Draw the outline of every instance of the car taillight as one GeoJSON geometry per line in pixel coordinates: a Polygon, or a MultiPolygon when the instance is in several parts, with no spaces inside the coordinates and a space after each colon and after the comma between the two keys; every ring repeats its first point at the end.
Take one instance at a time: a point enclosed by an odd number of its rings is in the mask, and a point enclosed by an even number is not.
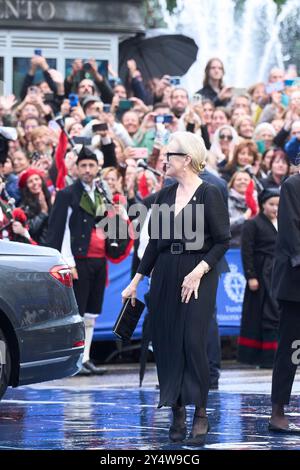
{"type": "Polygon", "coordinates": [[[66,265],[58,265],[60,266],[55,266],[51,268],[49,272],[52,277],[53,277],[60,282],[65,286],[70,288],[74,285],[73,284],[72,276],[70,268],[66,265]]]}

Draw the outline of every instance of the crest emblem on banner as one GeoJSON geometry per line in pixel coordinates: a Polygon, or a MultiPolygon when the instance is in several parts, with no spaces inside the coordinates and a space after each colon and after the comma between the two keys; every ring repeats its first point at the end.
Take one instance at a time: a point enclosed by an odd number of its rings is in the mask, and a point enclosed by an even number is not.
{"type": "Polygon", "coordinates": [[[224,281],[224,288],[227,295],[229,299],[236,303],[242,303],[243,301],[246,282],[245,278],[242,273],[238,272],[238,266],[235,264],[229,264],[230,272],[225,274],[224,281]]]}

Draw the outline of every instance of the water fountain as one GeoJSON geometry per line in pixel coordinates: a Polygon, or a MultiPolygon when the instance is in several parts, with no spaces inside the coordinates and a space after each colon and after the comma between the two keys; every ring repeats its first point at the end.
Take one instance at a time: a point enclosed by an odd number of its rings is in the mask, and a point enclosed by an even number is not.
{"type": "Polygon", "coordinates": [[[177,13],[173,15],[168,14],[165,7],[165,0],[161,0],[165,17],[169,30],[181,33],[193,38],[199,47],[197,60],[182,79],[182,83],[191,93],[202,87],[203,73],[206,62],[212,57],[220,57],[224,61],[226,73],[226,84],[238,87],[245,87],[262,80],[266,80],[271,67],[276,66],[283,67],[292,62],[298,61],[298,69],[300,65],[300,0],[287,0],[279,13],[274,0],[247,0],[243,1],[233,0],[178,0],[178,6],[177,13]],[[295,44],[298,37],[298,51],[295,44]]]}

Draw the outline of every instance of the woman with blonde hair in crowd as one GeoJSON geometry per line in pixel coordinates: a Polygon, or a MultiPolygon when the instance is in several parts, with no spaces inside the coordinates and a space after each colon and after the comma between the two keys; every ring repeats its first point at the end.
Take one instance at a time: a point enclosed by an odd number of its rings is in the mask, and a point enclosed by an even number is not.
{"type": "Polygon", "coordinates": [[[262,112],[263,108],[268,101],[268,96],[266,92],[266,88],[265,83],[261,82],[258,82],[250,87],[248,90],[248,94],[249,94],[252,100],[251,106],[252,116],[254,122],[256,125],[258,121],[262,112]]]}
{"type": "Polygon", "coordinates": [[[240,118],[236,120],[234,127],[240,137],[246,139],[252,139],[254,134],[255,126],[251,116],[245,115],[240,117],[240,118]]]}
{"type": "Polygon", "coordinates": [[[124,194],[123,188],[122,177],[119,173],[118,169],[115,167],[111,166],[109,167],[103,168],[101,174],[103,179],[106,181],[113,196],[116,194],[124,194]]]}
{"type": "Polygon", "coordinates": [[[273,142],[273,140],[276,134],[275,130],[271,124],[266,122],[257,125],[254,131],[253,138],[253,140],[257,143],[258,151],[262,154],[272,146],[273,142]]]}
{"type": "Polygon", "coordinates": [[[227,125],[223,125],[215,131],[212,141],[212,144],[210,150],[211,156],[214,156],[215,160],[215,164],[213,165],[217,169],[224,167],[228,163],[232,161],[235,146],[239,143],[239,137],[235,129],[231,126],[227,125]]]}

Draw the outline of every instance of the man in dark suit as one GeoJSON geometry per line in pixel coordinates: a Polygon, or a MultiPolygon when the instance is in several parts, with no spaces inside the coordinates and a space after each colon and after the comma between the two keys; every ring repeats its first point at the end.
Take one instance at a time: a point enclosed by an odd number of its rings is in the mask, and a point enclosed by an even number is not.
{"type": "Polygon", "coordinates": [[[56,199],[50,216],[47,245],[61,251],[64,258],[71,268],[74,282],[74,291],[80,314],[84,317],[85,329],[85,345],[81,375],[99,374],[104,373],[103,369],[97,368],[90,360],[90,351],[96,318],[101,311],[106,281],[106,264],[105,239],[102,232],[97,227],[97,221],[105,217],[107,206],[104,198],[96,184],[99,167],[97,157],[87,148],[83,147],[79,154],[77,161],[78,173],[78,180],[72,185],[57,193],[56,199]]]}
{"type": "Polygon", "coordinates": [[[300,243],[300,173],[290,177],[282,184],[281,191],[278,218],[278,234],[272,280],[272,289],[274,297],[278,300],[281,308],[279,332],[279,342],[274,364],[272,386],[272,414],[269,424],[270,431],[285,433],[300,433],[300,428],[290,423],[285,415],[284,406],[289,404],[292,388],[297,366],[300,362],[300,243]]]}

